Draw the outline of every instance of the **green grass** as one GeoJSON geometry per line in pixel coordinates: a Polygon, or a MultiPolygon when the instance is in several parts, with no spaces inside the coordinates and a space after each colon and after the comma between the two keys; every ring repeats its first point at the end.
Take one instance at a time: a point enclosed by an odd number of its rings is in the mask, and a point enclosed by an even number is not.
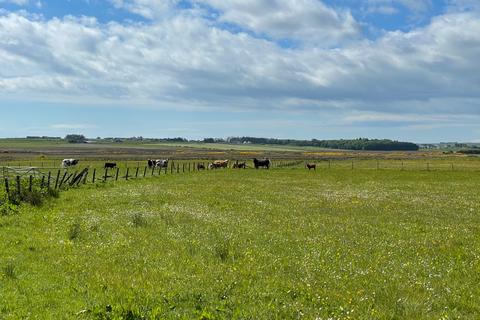
{"type": "Polygon", "coordinates": [[[18,212],[0,217],[0,319],[38,318],[55,319],[193,319],[225,318],[247,319],[477,319],[480,314],[480,215],[480,172],[372,170],[307,170],[277,169],[273,170],[225,170],[159,177],[104,185],[88,186],[62,193],[61,198],[49,202],[40,208],[21,206],[18,212]]]}

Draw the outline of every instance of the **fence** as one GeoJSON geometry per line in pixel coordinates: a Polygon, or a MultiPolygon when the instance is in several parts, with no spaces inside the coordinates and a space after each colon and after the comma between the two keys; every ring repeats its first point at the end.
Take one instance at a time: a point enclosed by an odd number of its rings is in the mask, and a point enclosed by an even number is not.
{"type": "MultiPolygon", "coordinates": [[[[36,188],[43,189],[62,190],[90,183],[104,183],[112,181],[136,179],[155,176],[180,174],[213,169],[209,168],[208,161],[171,161],[166,167],[157,167],[139,166],[139,162],[133,167],[126,166],[122,168],[118,167],[114,168],[88,167],[81,170],[77,169],[63,169],[44,167],[17,167],[3,166],[1,172],[1,178],[6,198],[11,194],[19,194],[25,191],[31,191],[36,188]]],[[[316,160],[312,161],[298,160],[275,160],[271,162],[271,169],[295,169],[306,168],[307,163],[315,164],[315,169],[372,170],[397,170],[450,171],[480,171],[480,161],[476,159],[457,161],[450,161],[431,159],[427,160],[316,160]]],[[[233,167],[234,161],[229,161],[228,169],[233,167]]],[[[249,162],[246,166],[253,169],[253,165],[249,162]]]]}

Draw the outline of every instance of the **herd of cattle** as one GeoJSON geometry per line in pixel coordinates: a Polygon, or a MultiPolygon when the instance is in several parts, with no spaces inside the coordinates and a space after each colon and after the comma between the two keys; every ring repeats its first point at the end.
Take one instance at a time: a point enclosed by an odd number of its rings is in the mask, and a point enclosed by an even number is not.
{"type": "MultiPolygon", "coordinates": [[[[168,168],[169,159],[148,159],[147,164],[149,168],[168,168]]],[[[272,163],[270,159],[258,159],[254,158],[253,162],[255,169],[264,168],[269,169],[272,163]]],[[[228,168],[229,160],[216,160],[208,164],[208,169],[228,168]]],[[[77,165],[80,161],[77,159],[64,159],[62,162],[62,167],[66,168],[77,165]]],[[[247,168],[247,162],[238,162],[238,161],[233,164],[233,168],[243,169],[247,168]]],[[[117,167],[117,164],[114,162],[105,162],[104,167],[106,169],[113,169],[117,167]]],[[[316,170],[316,164],[312,163],[307,163],[306,166],[309,170],[312,169],[316,170]]],[[[205,165],[201,163],[197,163],[197,170],[206,170],[205,165]]]]}

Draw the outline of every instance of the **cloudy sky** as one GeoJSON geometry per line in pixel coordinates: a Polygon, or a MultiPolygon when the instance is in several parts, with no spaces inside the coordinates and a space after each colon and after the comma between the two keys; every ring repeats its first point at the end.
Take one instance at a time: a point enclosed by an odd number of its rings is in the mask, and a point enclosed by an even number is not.
{"type": "Polygon", "coordinates": [[[62,136],[68,133],[82,133],[89,136],[208,137],[224,137],[242,135],[288,138],[387,138],[420,142],[455,141],[480,141],[480,1],[476,0],[0,0],[0,136],[52,135],[62,136]]]}

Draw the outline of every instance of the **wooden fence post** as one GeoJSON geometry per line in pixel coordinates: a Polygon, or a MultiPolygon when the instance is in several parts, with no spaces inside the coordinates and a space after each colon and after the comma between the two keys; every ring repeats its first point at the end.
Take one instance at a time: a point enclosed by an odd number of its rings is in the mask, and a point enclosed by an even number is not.
{"type": "Polygon", "coordinates": [[[96,173],[96,169],[94,168],[93,172],[92,183],[95,183],[96,173]]]}
{"type": "Polygon", "coordinates": [[[129,168],[127,167],[125,179],[128,180],[129,172],[129,168]]]}
{"type": "Polygon", "coordinates": [[[16,178],[16,189],[18,190],[16,190],[18,195],[20,195],[21,191],[20,176],[17,175],[16,178]]]}
{"type": "Polygon", "coordinates": [[[49,170],[48,174],[47,183],[47,189],[50,189],[51,176],[51,172],[49,170]]]}
{"type": "Polygon", "coordinates": [[[104,178],[104,182],[106,182],[108,177],[108,168],[105,168],[104,178]]]}
{"type": "Polygon", "coordinates": [[[57,173],[55,182],[55,186],[54,189],[57,189],[59,181],[60,175],[60,170],[58,170],[57,173]]]}
{"type": "Polygon", "coordinates": [[[183,163],[182,166],[182,171],[184,174],[185,170],[185,163],[183,163]]]}
{"type": "Polygon", "coordinates": [[[147,176],[146,175],[147,169],[146,165],[144,168],[143,177],[147,176]]]}
{"type": "Polygon", "coordinates": [[[9,185],[9,181],[7,177],[4,178],[5,182],[5,188],[6,194],[8,201],[10,198],[10,192],[9,185]]]}
{"type": "Polygon", "coordinates": [[[118,180],[119,170],[118,166],[116,172],[115,181],[117,181],[118,180]]]}
{"type": "Polygon", "coordinates": [[[45,180],[45,175],[42,175],[42,179],[40,184],[40,188],[43,189],[44,188],[45,180]]]}
{"type": "Polygon", "coordinates": [[[138,178],[139,167],[137,165],[135,176],[135,178],[138,178]]]}
{"type": "Polygon", "coordinates": [[[33,178],[31,174],[29,177],[29,189],[28,187],[29,192],[33,192],[32,191],[33,178]]]}

